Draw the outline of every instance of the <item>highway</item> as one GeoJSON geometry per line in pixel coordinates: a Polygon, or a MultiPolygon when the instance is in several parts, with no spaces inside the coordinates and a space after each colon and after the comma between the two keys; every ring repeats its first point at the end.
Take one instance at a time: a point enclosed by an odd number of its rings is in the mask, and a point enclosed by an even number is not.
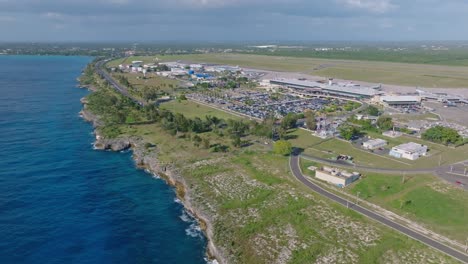
{"type": "Polygon", "coordinates": [[[468,263],[468,255],[462,252],[441,243],[435,240],[391,220],[381,215],[334,194],[322,188],[318,185],[306,179],[300,168],[299,161],[299,155],[296,151],[291,155],[289,163],[290,168],[295,178],[305,185],[310,189],[318,194],[336,202],[367,217],[372,219],[393,229],[410,237],[423,243],[464,263],[468,263]]]}
{"type": "Polygon", "coordinates": [[[105,61],[98,61],[95,65],[95,69],[98,74],[103,78],[117,91],[123,95],[129,98],[136,103],[142,106],[146,104],[146,103],[135,98],[129,94],[126,88],[122,86],[113,79],[107,72],[102,69],[103,63],[104,65],[107,61],[103,60],[105,61]]]}

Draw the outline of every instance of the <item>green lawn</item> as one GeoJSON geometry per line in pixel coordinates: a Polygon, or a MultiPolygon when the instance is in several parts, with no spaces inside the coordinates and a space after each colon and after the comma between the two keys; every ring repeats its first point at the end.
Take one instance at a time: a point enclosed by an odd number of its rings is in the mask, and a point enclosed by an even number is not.
{"type": "Polygon", "coordinates": [[[160,88],[160,90],[171,94],[174,90],[174,88],[177,88],[179,84],[179,81],[159,76],[152,74],[147,74],[147,78],[143,80],[143,74],[135,73],[113,73],[112,76],[116,79],[115,77],[120,75],[121,76],[125,76],[132,85],[136,88],[141,88],[145,86],[152,87],[156,87],[160,88]]]}
{"type": "Polygon", "coordinates": [[[468,215],[468,194],[461,189],[455,187],[442,182],[434,176],[430,175],[413,175],[409,176],[397,175],[387,175],[363,172],[364,177],[354,184],[345,189],[357,196],[358,192],[360,197],[370,202],[378,204],[400,215],[406,216],[423,224],[432,230],[463,242],[468,235],[468,227],[467,223],[468,215]]]}
{"type": "Polygon", "coordinates": [[[389,144],[385,147],[389,149],[394,146],[409,142],[413,142],[427,145],[429,148],[428,156],[419,159],[415,161],[395,158],[388,155],[379,156],[368,151],[352,145],[351,143],[337,139],[330,139],[324,140],[314,136],[309,132],[302,130],[296,130],[289,133],[293,146],[304,149],[304,153],[312,156],[329,159],[341,155],[348,155],[353,157],[355,164],[370,167],[393,168],[403,169],[420,168],[430,168],[438,166],[440,160],[442,165],[451,164],[468,159],[468,145],[455,148],[448,147],[423,140],[407,136],[403,136],[398,138],[389,138],[373,132],[367,134],[373,138],[381,138],[387,140],[389,144]]]}

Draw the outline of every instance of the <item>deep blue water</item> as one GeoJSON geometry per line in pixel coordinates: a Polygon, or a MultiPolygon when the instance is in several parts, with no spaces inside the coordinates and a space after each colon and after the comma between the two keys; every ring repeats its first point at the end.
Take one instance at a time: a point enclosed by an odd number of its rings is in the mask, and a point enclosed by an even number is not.
{"type": "Polygon", "coordinates": [[[81,108],[79,100],[87,91],[75,88],[80,71],[92,59],[85,57],[0,56],[0,166],[0,263],[205,263],[204,256],[206,242],[193,220],[188,218],[180,204],[176,202],[174,191],[161,180],[135,168],[130,153],[115,153],[92,150],[92,127],[77,115],[81,108]]]}

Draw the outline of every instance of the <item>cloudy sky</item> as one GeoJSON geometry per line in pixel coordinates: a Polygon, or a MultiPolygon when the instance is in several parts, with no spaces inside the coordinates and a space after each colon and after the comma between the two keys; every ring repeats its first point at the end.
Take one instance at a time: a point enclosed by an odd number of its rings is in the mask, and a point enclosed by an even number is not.
{"type": "Polygon", "coordinates": [[[225,0],[0,0],[0,41],[168,41],[172,40],[187,41],[282,41],[286,40],[297,41],[345,40],[355,41],[404,40],[468,40],[468,0],[462,0],[225,0]]]}

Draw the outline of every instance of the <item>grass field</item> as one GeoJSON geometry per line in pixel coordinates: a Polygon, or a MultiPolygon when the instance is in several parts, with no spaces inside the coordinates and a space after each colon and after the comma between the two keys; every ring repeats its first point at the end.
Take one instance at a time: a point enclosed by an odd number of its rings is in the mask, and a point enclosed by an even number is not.
{"type": "MultiPolygon", "coordinates": [[[[467,87],[468,78],[466,74],[468,67],[464,66],[454,66],[432,65],[368,61],[338,60],[324,59],[270,56],[260,55],[234,54],[211,54],[174,55],[143,57],[132,57],[126,60],[142,60],[146,62],[154,62],[156,58],[162,61],[185,60],[200,62],[226,64],[279,71],[283,71],[300,72],[319,76],[372,82],[390,84],[411,86],[455,88],[460,87],[467,87]]],[[[123,62],[123,58],[109,63],[109,65],[115,66],[123,62]]]]}
{"type": "MultiPolygon", "coordinates": [[[[196,147],[188,139],[171,136],[155,125],[140,125],[123,128],[126,134],[142,136],[146,141],[157,144],[159,161],[176,164],[190,189],[191,202],[209,215],[213,215],[214,240],[217,245],[228,253],[233,263],[274,263],[280,259],[286,263],[301,263],[320,262],[332,258],[338,263],[392,263],[409,261],[415,263],[455,263],[451,259],[419,243],[371,221],[341,206],[331,203],[313,193],[290,176],[287,157],[275,155],[269,152],[249,151],[240,150],[230,153],[211,153],[207,150],[196,147]]],[[[203,133],[201,137],[210,137],[212,141],[221,140],[211,133],[203,133]]]]}
{"type": "Polygon", "coordinates": [[[391,168],[407,169],[414,168],[430,168],[438,166],[440,160],[442,165],[452,164],[461,161],[466,160],[468,156],[468,145],[452,148],[411,137],[405,136],[393,139],[385,137],[379,134],[370,132],[367,134],[373,138],[381,138],[388,141],[386,148],[390,148],[394,146],[409,142],[413,142],[427,145],[429,148],[429,152],[428,156],[412,161],[404,159],[399,159],[386,155],[380,156],[360,148],[353,146],[351,143],[336,139],[332,139],[324,140],[314,136],[309,132],[302,130],[295,130],[289,134],[291,137],[290,141],[292,142],[293,146],[304,149],[304,153],[317,157],[329,159],[341,154],[352,156],[356,164],[370,167],[391,168]]]}
{"type": "Polygon", "coordinates": [[[235,115],[203,105],[187,100],[182,101],[172,101],[165,103],[163,103],[159,106],[163,109],[167,109],[176,113],[180,113],[184,115],[189,118],[200,117],[198,118],[203,118],[208,115],[217,117],[223,119],[243,119],[235,115]]]}
{"type": "MultiPolygon", "coordinates": [[[[420,243],[372,221],[356,213],[316,195],[299,182],[290,174],[287,157],[273,154],[262,146],[253,145],[246,148],[234,148],[229,138],[213,132],[200,133],[199,136],[209,140],[210,144],[224,144],[230,147],[230,152],[214,152],[194,144],[193,133],[177,133],[173,136],[161,128],[161,124],[121,124],[117,130],[127,136],[136,136],[144,140],[140,143],[136,143],[142,152],[162,163],[172,165],[176,175],[182,175],[188,189],[176,189],[182,200],[189,195],[192,205],[203,212],[211,222],[214,230],[214,242],[228,257],[231,263],[422,263],[455,263],[452,259],[420,243]]],[[[195,112],[188,102],[187,105],[178,105],[180,113],[187,114],[204,115],[205,111],[195,112]]],[[[302,132],[292,131],[298,144],[310,144],[307,140],[303,141],[302,132]]]]}
{"type": "Polygon", "coordinates": [[[173,92],[173,89],[178,87],[179,81],[171,79],[158,76],[154,74],[147,74],[147,78],[143,80],[143,74],[137,73],[115,73],[111,75],[115,78],[117,76],[125,76],[132,85],[136,88],[141,88],[145,86],[154,87],[159,87],[163,91],[170,93],[173,92]]]}
{"type": "Polygon", "coordinates": [[[385,175],[380,174],[366,173],[364,178],[360,180],[355,184],[350,186],[347,190],[356,195],[359,191],[359,197],[389,209],[400,215],[404,216],[422,223],[430,229],[458,240],[463,243],[468,235],[468,226],[465,221],[468,217],[468,194],[461,189],[454,187],[443,182],[431,175],[419,175],[405,176],[405,183],[403,183],[403,176],[385,175]]]}
{"type": "MultiPolygon", "coordinates": [[[[468,194],[462,189],[449,184],[442,181],[433,175],[395,175],[361,172],[362,176],[358,181],[343,189],[341,189],[356,196],[367,201],[380,206],[397,214],[421,224],[431,230],[456,240],[463,244],[468,234],[468,227],[465,220],[468,216],[468,194]]],[[[303,159],[301,159],[301,169],[305,175],[314,176],[314,172],[307,169],[308,166],[316,166],[320,168],[321,164],[303,159]]]]}

